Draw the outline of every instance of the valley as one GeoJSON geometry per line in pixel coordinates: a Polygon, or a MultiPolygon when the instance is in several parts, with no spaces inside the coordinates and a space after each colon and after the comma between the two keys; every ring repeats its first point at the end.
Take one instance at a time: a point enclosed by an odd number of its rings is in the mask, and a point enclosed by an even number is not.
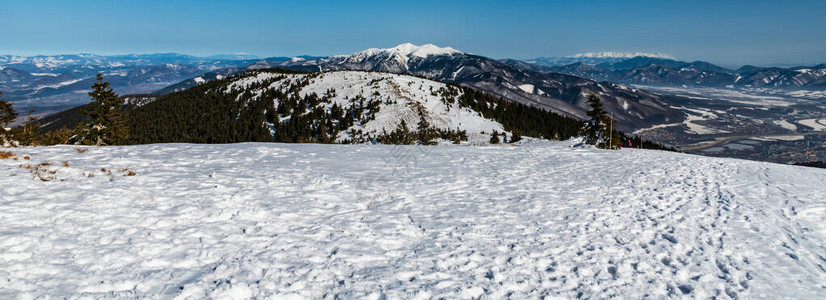
{"type": "Polygon", "coordinates": [[[756,160],[786,163],[826,160],[826,100],[816,94],[804,94],[799,92],[769,93],[755,90],[704,88],[636,86],[657,93],[670,96],[669,103],[673,109],[684,112],[688,117],[685,122],[662,124],[633,132],[653,140],[678,146],[681,151],[703,155],[733,157],[756,160]]]}

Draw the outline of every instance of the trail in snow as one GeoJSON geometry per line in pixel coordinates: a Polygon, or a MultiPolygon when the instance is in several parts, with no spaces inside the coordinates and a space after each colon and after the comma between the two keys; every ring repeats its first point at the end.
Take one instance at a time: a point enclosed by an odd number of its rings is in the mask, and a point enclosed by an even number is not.
{"type": "Polygon", "coordinates": [[[0,298],[29,297],[224,297],[379,298],[532,298],[546,296],[601,298],[683,297],[698,298],[822,298],[826,291],[826,170],[643,150],[603,151],[568,147],[567,143],[539,142],[499,147],[242,144],[230,145],[153,145],[93,148],[82,154],[67,146],[13,149],[14,153],[31,155],[31,161],[0,160],[0,298]],[[53,181],[43,182],[18,165],[52,162],[53,181]],[[134,170],[134,177],[102,173],[99,168],[134,170]]]}

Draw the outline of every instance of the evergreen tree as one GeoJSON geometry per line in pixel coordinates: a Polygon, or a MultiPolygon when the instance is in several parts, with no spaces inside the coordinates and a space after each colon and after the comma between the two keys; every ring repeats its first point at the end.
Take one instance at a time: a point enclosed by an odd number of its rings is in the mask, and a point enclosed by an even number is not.
{"type": "Polygon", "coordinates": [[[492,134],[489,142],[491,143],[489,144],[498,144],[500,143],[499,134],[495,129],[492,134]]]}
{"type": "Polygon", "coordinates": [[[68,144],[74,134],[73,130],[65,127],[54,131],[47,132],[43,134],[39,137],[38,142],[41,145],[47,145],[68,144]]]}
{"type": "Polygon", "coordinates": [[[33,146],[37,145],[37,139],[40,128],[40,126],[36,123],[37,119],[31,115],[35,111],[30,109],[25,119],[23,127],[18,129],[18,133],[16,136],[16,140],[21,144],[19,145],[33,146]]]}
{"type": "Polygon", "coordinates": [[[518,142],[522,139],[521,134],[519,131],[514,131],[512,132],[512,136],[510,142],[510,143],[514,143],[518,142]]]}
{"type": "Polygon", "coordinates": [[[621,136],[615,128],[615,124],[613,119],[607,115],[603,108],[603,104],[597,96],[590,94],[588,101],[590,109],[586,114],[591,118],[586,123],[582,129],[582,133],[585,138],[586,143],[595,145],[599,148],[608,149],[618,149],[621,144],[621,136]]]}
{"type": "Polygon", "coordinates": [[[431,141],[436,137],[436,132],[431,128],[429,123],[426,118],[426,114],[423,107],[417,105],[420,119],[417,125],[418,142],[422,145],[432,145],[437,143],[431,141]]]}
{"type": "Polygon", "coordinates": [[[98,73],[96,82],[92,87],[93,91],[88,94],[92,97],[92,102],[83,113],[88,116],[91,120],[81,126],[78,142],[88,145],[115,145],[124,143],[128,137],[128,131],[126,121],[126,117],[122,111],[122,100],[113,91],[108,82],[104,82],[102,74],[98,73]]]}
{"type": "Polygon", "coordinates": [[[606,126],[604,122],[607,117],[607,113],[603,110],[603,105],[599,98],[595,95],[591,94],[588,99],[587,103],[590,109],[586,114],[590,118],[583,127],[583,133],[586,143],[594,145],[600,144],[604,136],[603,134],[606,126]]]}
{"type": "Polygon", "coordinates": [[[0,145],[2,145],[5,141],[9,140],[10,135],[5,129],[8,125],[12,123],[17,116],[14,110],[12,103],[2,100],[2,92],[0,92],[0,145]]]}
{"type": "Polygon", "coordinates": [[[6,128],[17,116],[13,108],[13,104],[2,99],[2,92],[0,92],[0,128],[6,128]]]}

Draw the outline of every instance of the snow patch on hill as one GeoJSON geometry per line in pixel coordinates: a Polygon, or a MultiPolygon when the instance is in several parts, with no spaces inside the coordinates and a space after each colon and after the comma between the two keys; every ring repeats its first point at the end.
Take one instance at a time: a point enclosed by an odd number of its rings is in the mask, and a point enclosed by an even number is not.
{"type": "Polygon", "coordinates": [[[666,54],[660,53],[648,53],[638,52],[634,53],[624,52],[587,52],[589,53],[584,53],[572,55],[567,57],[576,58],[581,58],[585,57],[590,58],[623,58],[646,57],[654,58],[671,59],[675,59],[674,57],[666,54]]]}
{"type": "Polygon", "coordinates": [[[533,93],[534,91],[534,85],[530,84],[521,84],[523,85],[519,85],[518,88],[527,93],[533,93]]]}
{"type": "Polygon", "coordinates": [[[287,74],[272,72],[260,72],[253,76],[249,76],[230,83],[227,92],[236,89],[244,89],[258,95],[262,94],[262,89],[248,89],[252,84],[279,77],[285,77],[271,83],[268,88],[284,89],[306,78],[311,78],[310,83],[299,91],[299,95],[304,96],[314,93],[319,96],[325,95],[330,90],[336,90],[329,103],[322,103],[329,110],[334,103],[344,107],[349,106],[352,99],[363,97],[369,100],[382,100],[376,118],[363,124],[356,124],[352,127],[339,133],[338,141],[348,138],[347,133],[350,129],[361,130],[375,134],[394,131],[403,119],[411,130],[416,130],[416,125],[420,120],[419,107],[423,108],[425,118],[431,127],[449,130],[466,130],[470,142],[487,142],[492,131],[505,132],[503,125],[482,116],[469,108],[461,107],[456,103],[446,103],[439,94],[439,90],[449,88],[446,84],[413,76],[374,72],[356,71],[336,71],[317,74],[287,74]]]}

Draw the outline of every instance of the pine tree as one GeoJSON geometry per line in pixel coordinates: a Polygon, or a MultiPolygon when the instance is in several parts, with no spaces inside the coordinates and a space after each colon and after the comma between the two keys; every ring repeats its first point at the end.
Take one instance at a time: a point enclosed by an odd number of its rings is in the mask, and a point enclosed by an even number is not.
{"type": "Polygon", "coordinates": [[[34,146],[37,145],[37,138],[40,128],[39,124],[36,124],[37,118],[32,116],[35,110],[30,110],[25,118],[24,124],[22,128],[17,135],[16,138],[20,145],[34,146]]]}
{"type": "Polygon", "coordinates": [[[44,145],[46,146],[50,145],[65,144],[69,143],[70,139],[74,135],[74,131],[65,127],[60,129],[53,131],[45,133],[39,137],[38,142],[40,145],[44,145]]]}
{"type": "Polygon", "coordinates": [[[489,144],[498,144],[500,143],[499,134],[495,129],[492,134],[489,142],[491,143],[489,144]]]}
{"type": "Polygon", "coordinates": [[[0,128],[4,128],[14,121],[17,116],[13,108],[13,104],[2,99],[2,92],[0,92],[0,128]]]}
{"type": "Polygon", "coordinates": [[[108,82],[104,82],[102,74],[98,73],[96,82],[92,87],[93,91],[89,93],[93,101],[83,113],[90,117],[90,121],[82,125],[78,142],[88,145],[115,145],[124,143],[128,137],[128,130],[126,124],[126,117],[122,112],[122,100],[113,91],[108,82]]]}
{"type": "Polygon", "coordinates": [[[17,116],[14,110],[12,103],[2,100],[2,92],[0,92],[0,147],[5,141],[9,140],[10,135],[5,129],[8,125],[12,123],[17,116]]]}
{"type": "Polygon", "coordinates": [[[590,110],[586,113],[589,118],[582,130],[586,143],[595,145],[600,143],[604,137],[605,125],[604,121],[607,119],[607,115],[603,108],[603,104],[597,96],[592,93],[589,97],[587,102],[590,108],[590,110]]]}
{"type": "Polygon", "coordinates": [[[436,144],[435,142],[431,142],[435,137],[434,131],[431,127],[425,116],[425,113],[423,108],[419,105],[418,114],[419,112],[420,119],[417,125],[417,131],[419,143],[422,145],[429,145],[436,144]]]}
{"type": "Polygon", "coordinates": [[[621,137],[619,133],[615,128],[615,121],[607,115],[603,108],[603,104],[597,96],[590,94],[588,101],[590,109],[586,114],[591,118],[586,123],[582,129],[582,133],[585,138],[586,143],[594,145],[599,148],[606,149],[618,149],[621,142],[621,137]]]}

